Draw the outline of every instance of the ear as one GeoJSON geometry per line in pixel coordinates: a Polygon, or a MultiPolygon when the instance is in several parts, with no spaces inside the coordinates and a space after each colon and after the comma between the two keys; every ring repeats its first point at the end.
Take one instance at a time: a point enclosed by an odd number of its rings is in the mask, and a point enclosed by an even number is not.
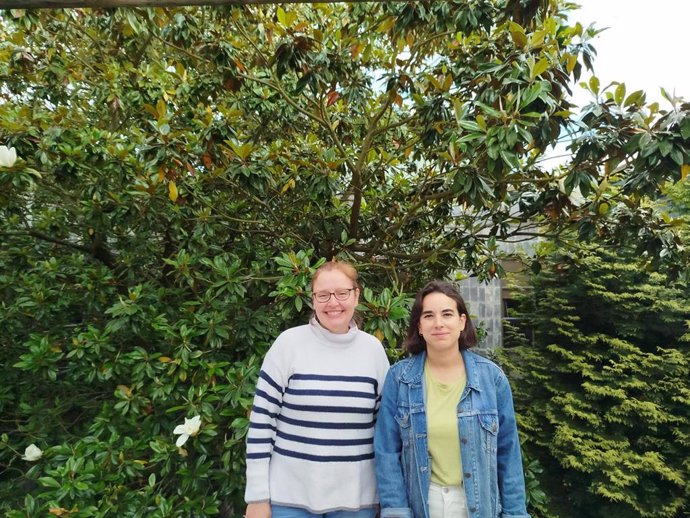
{"type": "Polygon", "coordinates": [[[463,313],[463,314],[460,315],[461,325],[461,331],[464,331],[467,319],[467,315],[463,313]]]}

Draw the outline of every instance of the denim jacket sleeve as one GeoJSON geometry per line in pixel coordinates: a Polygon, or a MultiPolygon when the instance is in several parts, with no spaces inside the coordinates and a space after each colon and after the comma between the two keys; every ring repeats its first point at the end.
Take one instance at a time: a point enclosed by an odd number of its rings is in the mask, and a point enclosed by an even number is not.
{"type": "Polygon", "coordinates": [[[395,369],[391,369],[388,373],[383,388],[382,399],[377,418],[374,440],[376,475],[381,508],[381,518],[412,518],[412,512],[409,506],[404,478],[401,458],[402,452],[402,442],[398,425],[395,419],[399,386],[399,379],[396,379],[395,369]]]}
{"type": "Polygon", "coordinates": [[[501,497],[502,509],[501,518],[530,518],[526,510],[526,503],[525,486],[520,447],[511,389],[505,374],[501,373],[496,382],[496,392],[499,422],[499,431],[497,439],[497,469],[499,492],[501,497]]]}

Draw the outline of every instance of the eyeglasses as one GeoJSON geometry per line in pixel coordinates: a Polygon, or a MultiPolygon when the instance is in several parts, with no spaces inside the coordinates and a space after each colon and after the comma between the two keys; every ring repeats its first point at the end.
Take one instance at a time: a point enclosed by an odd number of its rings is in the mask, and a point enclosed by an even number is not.
{"type": "Polygon", "coordinates": [[[324,303],[328,302],[331,298],[331,296],[335,296],[335,300],[344,301],[348,299],[351,292],[358,288],[350,288],[348,289],[338,289],[332,292],[323,291],[311,294],[317,302],[324,303]]]}

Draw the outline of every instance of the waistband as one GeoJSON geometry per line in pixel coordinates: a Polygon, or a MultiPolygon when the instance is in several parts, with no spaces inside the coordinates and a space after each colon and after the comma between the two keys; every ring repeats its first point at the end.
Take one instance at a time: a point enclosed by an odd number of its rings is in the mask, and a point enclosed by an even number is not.
{"type": "Polygon", "coordinates": [[[436,484],[432,482],[429,489],[430,493],[433,492],[440,494],[447,494],[462,493],[464,496],[464,489],[462,485],[454,486],[443,486],[436,484]]]}

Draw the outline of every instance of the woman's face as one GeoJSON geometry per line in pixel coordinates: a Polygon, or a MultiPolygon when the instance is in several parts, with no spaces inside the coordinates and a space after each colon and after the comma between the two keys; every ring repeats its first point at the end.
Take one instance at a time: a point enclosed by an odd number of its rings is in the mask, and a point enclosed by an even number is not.
{"type": "Polygon", "coordinates": [[[427,354],[433,354],[437,352],[445,352],[449,350],[458,350],[460,333],[465,329],[466,315],[458,313],[457,302],[443,293],[435,292],[425,296],[422,302],[422,310],[418,326],[419,332],[423,337],[427,345],[427,354]]]}
{"type": "Polygon", "coordinates": [[[354,288],[352,280],[345,274],[338,270],[330,270],[319,274],[312,288],[312,301],[315,313],[321,325],[333,333],[347,333],[349,329],[349,324],[353,317],[355,309],[358,303],[359,290],[354,288]],[[346,300],[337,300],[334,294],[337,290],[342,292],[349,289],[346,300]],[[332,294],[327,302],[318,302],[316,294],[332,294]]]}

